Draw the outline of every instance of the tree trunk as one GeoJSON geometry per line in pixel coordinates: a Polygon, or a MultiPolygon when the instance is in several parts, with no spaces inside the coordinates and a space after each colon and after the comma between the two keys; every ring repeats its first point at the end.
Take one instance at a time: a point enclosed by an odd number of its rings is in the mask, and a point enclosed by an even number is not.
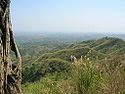
{"type": "Polygon", "coordinates": [[[20,87],[22,76],[21,72],[22,68],[22,63],[20,54],[17,46],[13,37],[12,27],[10,17],[10,0],[0,0],[0,94],[21,94],[21,90],[20,87]],[[14,66],[12,60],[11,61],[11,56],[10,54],[11,50],[14,52],[18,60],[18,62],[17,66],[14,66]]]}

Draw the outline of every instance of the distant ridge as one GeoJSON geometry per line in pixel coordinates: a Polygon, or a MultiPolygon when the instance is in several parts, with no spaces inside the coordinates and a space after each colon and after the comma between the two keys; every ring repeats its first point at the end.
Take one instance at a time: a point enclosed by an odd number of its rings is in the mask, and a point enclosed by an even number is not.
{"type": "Polygon", "coordinates": [[[64,32],[24,32],[26,33],[20,32],[16,32],[15,35],[16,39],[18,42],[19,43],[20,41],[25,42],[33,41],[35,42],[44,41],[42,40],[47,41],[54,41],[58,42],[56,41],[71,42],[79,42],[89,40],[101,39],[100,38],[108,36],[109,37],[117,37],[122,39],[125,40],[125,34],[119,34],[121,33],[117,34],[119,33],[114,34],[110,33],[92,33],[88,32],[90,33],[85,32],[87,33],[81,32],[82,33],[78,32],[79,33],[75,32],[66,32],[68,33],[64,32]],[[40,37],[40,35],[44,36],[45,37],[40,37]]]}

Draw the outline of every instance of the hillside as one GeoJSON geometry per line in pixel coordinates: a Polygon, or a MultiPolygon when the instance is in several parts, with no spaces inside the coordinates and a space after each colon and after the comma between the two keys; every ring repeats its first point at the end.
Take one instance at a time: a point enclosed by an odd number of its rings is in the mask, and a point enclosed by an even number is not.
{"type": "Polygon", "coordinates": [[[118,50],[125,47],[125,41],[121,40],[123,39],[114,38],[110,38],[106,37],[104,38],[103,38],[94,42],[90,44],[90,48],[91,47],[97,51],[98,51],[105,54],[111,54],[115,51],[119,51],[118,50]]]}
{"type": "Polygon", "coordinates": [[[95,53],[102,54],[98,56],[102,57],[104,56],[101,56],[106,54],[106,56],[110,54],[124,54],[125,45],[125,41],[122,40],[122,39],[110,37],[105,37],[100,39],[84,41],[80,42],[71,42],[61,41],[57,39],[59,41],[47,40],[38,41],[36,40],[32,41],[32,36],[31,38],[28,42],[24,40],[22,36],[21,39],[18,39],[19,42],[18,43],[20,48],[21,54],[23,57],[23,66],[29,66],[34,62],[36,62],[39,58],[39,62],[43,58],[47,56],[48,57],[54,57],[55,59],[56,55],[58,58],[62,57],[69,61],[70,60],[70,56],[73,55],[79,58],[80,57],[85,55],[87,53],[84,53],[83,48],[87,48],[93,50],[94,52],[95,53]],[[75,51],[75,50],[81,50],[76,52],[75,51]],[[23,42],[19,40],[21,40],[22,38],[23,42]],[[67,55],[64,55],[65,53],[65,51],[67,55]],[[63,55],[59,55],[62,53],[63,55]],[[70,52],[71,49],[71,54],[70,52]],[[75,53],[77,54],[72,54],[75,53]]]}
{"type": "MultiPolygon", "coordinates": [[[[35,82],[25,83],[22,85],[23,91],[24,94],[66,94],[125,94],[125,85],[124,87],[125,81],[125,59],[125,55],[119,56],[121,55],[115,55],[117,56],[112,56],[110,59],[106,60],[96,61],[96,62],[89,60],[89,61],[85,59],[81,60],[82,59],[78,60],[69,66],[67,66],[68,62],[65,62],[66,65],[64,67],[64,63],[59,62],[61,61],[52,62],[56,60],[54,60],[50,59],[49,63],[47,61],[46,64],[48,66],[43,65],[42,67],[45,68],[41,71],[49,71],[51,74],[48,75],[43,77],[39,75],[40,70],[36,72],[38,73],[34,75],[32,71],[32,76],[29,75],[27,79],[29,79],[34,77],[38,80],[35,82]],[[53,75],[53,70],[57,70],[56,71],[53,75]],[[37,79],[37,77],[39,78],[41,79],[37,79]],[[65,73],[64,71],[65,69],[65,73]]],[[[32,70],[35,70],[35,68],[32,68],[32,70]]]]}
{"type": "MultiPolygon", "coordinates": [[[[45,52],[45,55],[43,52],[41,55],[39,54],[36,56],[24,55],[24,70],[23,68],[24,75],[24,79],[25,81],[35,81],[51,73],[49,70],[47,67],[50,67],[52,72],[52,73],[59,72],[58,70],[57,72],[58,67],[58,63],[61,62],[65,65],[63,67],[67,66],[65,62],[67,62],[67,64],[71,64],[72,60],[71,61],[71,56],[75,56],[78,59],[80,59],[82,55],[83,57],[87,55],[90,50],[92,51],[91,58],[96,61],[101,60],[115,53],[116,54],[125,54],[125,41],[121,40],[122,39],[108,37],[104,37],[104,38],[96,40],[90,40],[77,43],[73,43],[68,45],[63,45],[60,49],[60,46],[56,45],[55,44],[55,48],[50,48],[52,49],[56,49],[56,50],[45,52]],[[52,62],[54,58],[54,63],[57,63],[56,68],[53,69],[48,63],[49,62],[52,60],[52,62]],[[29,77],[31,77],[27,80],[27,76],[29,77]],[[45,68],[41,66],[46,66],[45,68]],[[43,70],[45,71],[47,72],[43,72],[43,70]],[[34,71],[31,70],[35,69],[34,70],[34,71]],[[57,50],[56,48],[57,46],[57,50]],[[37,74],[37,78],[36,76],[37,74]]],[[[41,49],[35,48],[37,49],[36,52],[40,50],[41,49]]],[[[32,47],[28,49],[34,49],[32,47]]],[[[51,45],[50,43],[49,45],[51,45]]],[[[52,45],[54,45],[53,43],[52,45]]],[[[44,46],[46,46],[45,44],[44,46]]],[[[45,50],[44,48],[43,50],[45,50]]],[[[35,52],[34,53],[35,55],[35,52]]]]}
{"type": "MultiPolygon", "coordinates": [[[[24,69],[26,69],[24,74],[24,78],[25,80],[27,79],[26,75],[31,78],[28,78],[28,81],[32,81],[35,80],[40,79],[40,77],[44,76],[51,73],[47,67],[50,67],[53,72],[53,73],[55,72],[59,72],[56,70],[59,70],[57,69],[62,70],[62,68],[60,69],[58,65],[57,66],[58,62],[60,66],[61,62],[60,64],[61,61],[63,65],[64,64],[66,65],[62,67],[68,66],[67,65],[67,64],[71,64],[72,60],[71,62],[71,55],[75,56],[75,57],[80,59],[82,55],[83,56],[87,55],[87,53],[92,49],[86,48],[79,48],[75,49],[68,49],[62,50],[52,53],[48,53],[38,57],[35,61],[36,62],[31,62],[29,66],[24,69]],[[52,66],[51,66],[47,63],[50,62],[53,64],[55,63],[56,68],[53,69],[52,66]],[[43,69],[45,71],[46,69],[46,72],[43,73],[43,69]],[[36,74],[38,74],[41,76],[36,76],[36,74]],[[34,69],[33,71],[32,73],[32,69],[34,69]],[[44,65],[48,64],[47,65],[47,66],[44,65]],[[54,58],[54,62],[53,60],[54,58]],[[68,63],[65,63],[66,62],[68,63]],[[45,67],[42,67],[43,66],[45,67]],[[34,77],[35,76],[37,77],[34,77]]],[[[104,55],[93,50],[92,52],[94,53],[92,55],[93,59],[96,59],[97,56],[99,60],[100,59],[104,58],[104,55]]]]}
{"type": "Polygon", "coordinates": [[[97,51],[104,54],[113,54],[114,52],[117,53],[121,52],[122,49],[124,52],[125,42],[125,41],[121,39],[117,38],[109,37],[105,37],[97,40],[93,40],[83,41],[83,42],[70,45],[69,47],[73,48],[84,47],[88,47],[97,51]]]}
{"type": "MultiPolygon", "coordinates": [[[[92,89],[87,89],[93,93],[91,94],[99,94],[96,92],[100,91],[101,93],[100,88],[104,87],[99,83],[103,83],[105,85],[109,84],[107,85],[111,88],[107,90],[104,89],[104,92],[109,92],[105,94],[112,94],[111,92],[113,88],[112,87],[111,89],[112,85],[116,85],[113,79],[115,78],[120,85],[117,86],[120,87],[115,89],[115,92],[119,92],[119,90],[124,90],[124,87],[120,88],[124,83],[124,74],[123,77],[124,71],[125,49],[125,43],[122,39],[110,37],[106,37],[99,39],[95,40],[91,40],[79,42],[73,42],[69,43],[65,42],[59,42],[55,43],[55,42],[48,43],[42,42],[44,43],[38,42],[31,42],[19,44],[23,46],[21,46],[21,52],[23,55],[23,84],[22,86],[25,94],[29,94],[32,92],[40,94],[42,93],[57,94],[55,93],[64,94],[70,93],[73,94],[84,94],[78,92],[85,92],[80,90],[83,87],[87,88],[91,88],[92,89]],[[75,58],[70,58],[75,55],[75,58]],[[87,85],[85,87],[83,83],[87,85]],[[78,86],[80,83],[81,87],[78,86]],[[97,84],[97,86],[94,85],[97,84]],[[82,63],[83,65],[80,64],[82,63]],[[118,76],[117,74],[118,71],[118,76]],[[109,75],[114,75],[112,76],[109,75]],[[88,77],[93,77],[91,78],[88,77]],[[101,77],[102,79],[99,78],[101,77]],[[121,80],[122,82],[119,81],[121,80]],[[82,82],[79,81],[84,81],[82,82]],[[93,91],[90,90],[95,90],[93,91]]],[[[123,94],[125,93],[112,93],[114,94],[123,94]]]]}
{"type": "Polygon", "coordinates": [[[91,50],[92,50],[93,53],[92,56],[95,60],[97,56],[98,57],[100,58],[98,59],[102,59],[104,56],[104,55],[94,50],[90,49],[92,48],[80,47],[81,48],[77,48],[71,49],[73,48],[69,49],[66,49],[54,52],[55,53],[50,53],[42,55],[38,60],[38,62],[39,62],[45,59],[55,58],[59,58],[67,61],[71,61],[71,57],[70,59],[71,55],[74,56],[79,59],[82,55],[83,56],[87,55],[87,53],[91,50]]]}

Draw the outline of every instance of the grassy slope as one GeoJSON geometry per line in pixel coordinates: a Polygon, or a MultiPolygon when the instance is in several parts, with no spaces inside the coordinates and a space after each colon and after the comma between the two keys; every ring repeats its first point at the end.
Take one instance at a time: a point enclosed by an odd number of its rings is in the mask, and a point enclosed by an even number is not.
{"type": "MultiPolygon", "coordinates": [[[[70,83],[64,83],[66,79],[62,79],[57,81],[56,82],[51,79],[51,76],[46,76],[49,74],[57,73],[61,73],[55,69],[59,69],[58,64],[60,64],[60,61],[63,65],[64,64],[67,62],[67,64],[72,64],[70,63],[71,61],[70,56],[73,55],[77,57],[78,59],[82,56],[84,56],[89,52],[87,51],[92,50],[92,57],[95,58],[98,56],[100,59],[104,58],[109,55],[120,54],[124,54],[125,50],[125,41],[122,40],[117,38],[108,38],[107,37],[97,40],[88,41],[84,41],[80,43],[75,43],[65,47],[61,49],[63,50],[56,51],[52,53],[49,53],[41,55],[37,57],[33,57],[33,59],[32,60],[29,56],[29,63],[28,67],[26,67],[27,70],[24,70],[24,74],[25,72],[27,76],[28,75],[29,78],[24,79],[27,81],[37,81],[39,82],[28,84],[30,83],[28,83],[24,85],[23,86],[25,94],[34,94],[30,92],[34,92],[38,91],[43,92],[46,94],[57,94],[58,91],[58,94],[62,94],[60,93],[63,91],[67,91],[63,88],[65,87],[60,88],[58,88],[62,86],[58,86],[64,84],[69,84],[69,88],[70,87],[70,83]],[[55,66],[57,67],[53,69],[50,65],[54,62],[50,62],[54,60],[52,59],[55,59],[54,63],[57,65],[52,65],[55,66]],[[43,75],[43,70],[48,72],[46,72],[47,75],[43,75]],[[54,83],[56,83],[56,85],[51,85],[51,82],[54,83]],[[43,78],[40,82],[37,80],[41,79],[41,77],[43,78]],[[30,93],[26,91],[29,89],[30,93]],[[45,83],[49,81],[50,81],[50,83],[45,83]],[[48,67],[51,69],[50,71],[48,68],[48,67]],[[42,89],[45,90],[45,91],[40,90],[42,89]],[[30,71],[27,71],[28,69],[30,71]],[[53,71],[52,73],[50,72],[53,71]],[[53,92],[55,91],[56,93],[53,92]],[[40,75],[42,76],[39,76],[40,75]],[[57,85],[58,84],[60,85],[57,85]]],[[[73,89],[70,93],[73,92],[77,91],[73,89]]],[[[65,69],[67,65],[65,65],[64,67],[65,69]]],[[[68,82],[69,81],[73,79],[68,80],[67,78],[68,82]]],[[[24,65],[27,66],[27,64],[24,65]]],[[[65,94],[65,93],[61,93],[63,94],[65,94]]],[[[55,74],[54,77],[56,76],[55,74]]],[[[40,94],[42,93],[37,93],[40,94]]],[[[108,60],[107,62],[109,62],[108,60]]],[[[72,81],[71,83],[73,83],[72,81]]],[[[73,93],[75,94],[77,93],[73,93]]]]}
{"type": "Polygon", "coordinates": [[[115,57],[108,59],[110,60],[106,60],[99,62],[94,62],[86,60],[80,61],[82,60],[78,60],[78,62],[74,62],[72,65],[73,70],[70,71],[72,72],[66,73],[56,73],[52,75],[47,76],[38,81],[34,83],[26,83],[22,85],[23,91],[24,94],[125,94],[125,85],[124,87],[125,81],[125,64],[124,59],[125,61],[125,56],[115,56],[115,57]],[[117,58],[119,59],[116,59],[117,58]]]}
{"type": "MultiPolygon", "coordinates": [[[[27,81],[35,81],[40,79],[40,77],[44,77],[45,76],[49,73],[51,73],[52,70],[52,73],[56,72],[60,72],[64,71],[62,69],[63,67],[66,71],[67,66],[70,66],[66,64],[71,64],[71,61],[72,63],[70,56],[71,58],[71,54],[72,55],[79,59],[81,56],[85,56],[87,54],[89,50],[92,50],[89,48],[77,48],[73,49],[68,49],[62,50],[52,53],[45,54],[40,57],[34,62],[32,63],[33,64],[25,68],[23,72],[24,72],[24,80],[27,81]],[[51,63],[54,64],[54,63],[57,65],[50,65],[51,63]],[[57,69],[59,69],[62,71],[57,71],[57,69]],[[61,64],[62,68],[58,66],[60,66],[61,64]],[[52,67],[55,66],[55,68],[52,67]],[[27,78],[30,77],[29,79],[27,78]],[[50,69],[48,69],[49,67],[50,69]],[[49,70],[51,69],[51,71],[49,70]],[[43,66],[45,67],[42,67],[43,66]]],[[[100,53],[96,52],[98,51],[93,51],[93,52],[92,56],[95,60],[98,55],[98,59],[100,59],[104,58],[104,55],[100,53]]]]}

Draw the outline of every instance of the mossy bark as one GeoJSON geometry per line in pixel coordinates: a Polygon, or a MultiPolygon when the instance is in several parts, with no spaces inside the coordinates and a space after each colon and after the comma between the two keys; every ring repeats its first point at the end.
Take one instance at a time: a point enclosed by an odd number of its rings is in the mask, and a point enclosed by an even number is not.
{"type": "Polygon", "coordinates": [[[21,90],[20,87],[22,76],[21,72],[22,68],[22,63],[20,54],[17,46],[13,37],[12,27],[10,17],[10,0],[0,0],[0,94],[21,94],[21,90]],[[17,66],[14,66],[12,60],[11,61],[11,56],[10,54],[11,50],[14,51],[16,56],[18,60],[18,62],[17,66]]]}

